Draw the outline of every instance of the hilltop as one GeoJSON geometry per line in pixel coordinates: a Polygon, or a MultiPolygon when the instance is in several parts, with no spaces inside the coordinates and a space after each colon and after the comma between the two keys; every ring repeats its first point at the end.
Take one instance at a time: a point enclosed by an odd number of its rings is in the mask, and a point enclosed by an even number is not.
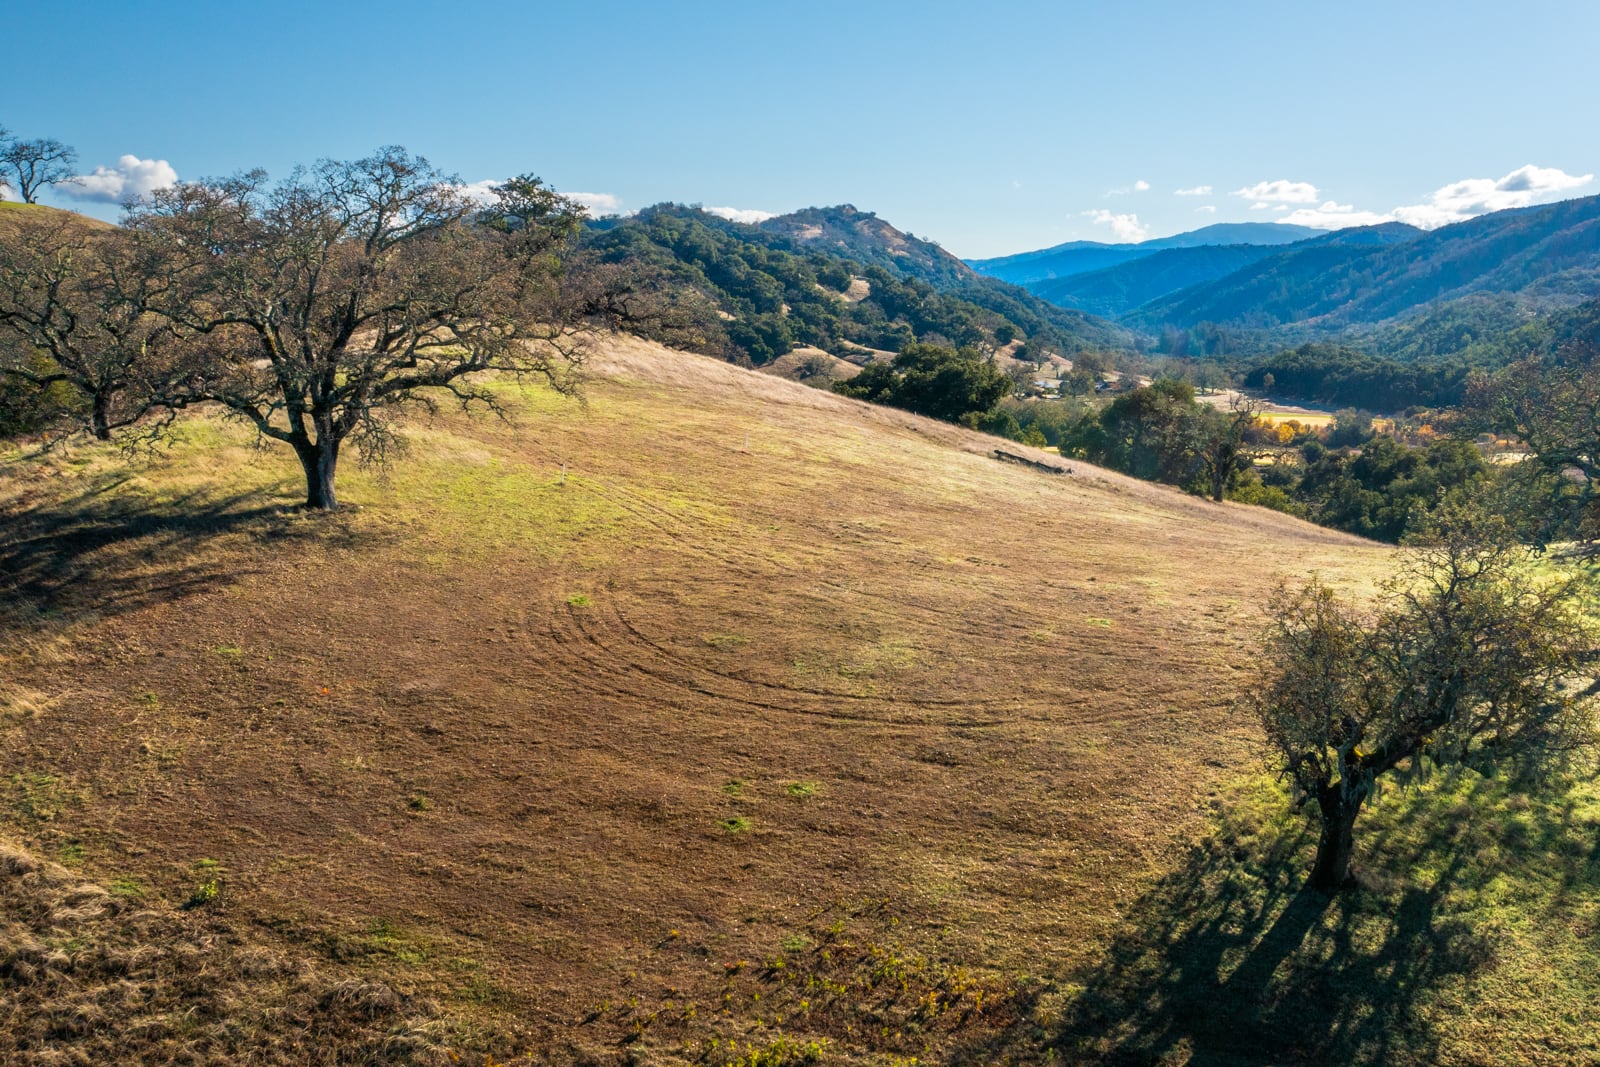
{"type": "Polygon", "coordinates": [[[5,225],[17,220],[25,219],[42,221],[53,220],[72,225],[79,225],[91,230],[102,230],[111,228],[111,224],[74,212],[49,206],[8,201],[0,201],[0,225],[5,225]]]}
{"type": "Polygon", "coordinates": [[[823,251],[862,264],[881,267],[942,289],[966,285],[978,280],[978,272],[934,242],[917,238],[896,228],[873,213],[846,204],[833,207],[805,209],[766,220],[759,224],[760,229],[787,237],[798,247],[823,251]]]}

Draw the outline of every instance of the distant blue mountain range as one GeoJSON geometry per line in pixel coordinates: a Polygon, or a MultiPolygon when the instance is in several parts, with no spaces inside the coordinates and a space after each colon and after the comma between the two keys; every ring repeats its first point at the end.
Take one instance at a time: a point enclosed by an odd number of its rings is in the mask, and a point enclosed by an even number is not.
{"type": "Polygon", "coordinates": [[[1322,235],[1325,231],[1295,225],[1268,223],[1220,223],[1189,232],[1137,243],[1112,244],[1088,241],[1075,241],[1040,250],[1003,257],[966,261],[977,272],[1020,285],[1081,274],[1142,258],[1164,250],[1210,246],[1231,246],[1246,245],[1269,246],[1288,244],[1322,235]]]}

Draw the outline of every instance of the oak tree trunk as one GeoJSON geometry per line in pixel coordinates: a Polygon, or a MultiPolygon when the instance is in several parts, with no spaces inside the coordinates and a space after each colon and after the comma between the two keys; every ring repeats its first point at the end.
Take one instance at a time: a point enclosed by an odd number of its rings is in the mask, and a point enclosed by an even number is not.
{"type": "Polygon", "coordinates": [[[91,423],[92,434],[97,440],[106,441],[111,440],[110,417],[110,409],[111,399],[109,395],[97,393],[92,400],[91,423]]]}
{"type": "Polygon", "coordinates": [[[1353,846],[1353,827],[1361,805],[1362,796],[1349,797],[1338,785],[1327,788],[1319,799],[1321,819],[1321,831],[1310,881],[1313,888],[1326,892],[1332,892],[1354,884],[1350,869],[1353,846]]]}
{"type": "Polygon", "coordinates": [[[335,478],[339,445],[336,440],[324,438],[314,442],[308,441],[294,446],[305,473],[307,487],[306,508],[313,510],[333,510],[339,507],[335,491],[335,478]]]}

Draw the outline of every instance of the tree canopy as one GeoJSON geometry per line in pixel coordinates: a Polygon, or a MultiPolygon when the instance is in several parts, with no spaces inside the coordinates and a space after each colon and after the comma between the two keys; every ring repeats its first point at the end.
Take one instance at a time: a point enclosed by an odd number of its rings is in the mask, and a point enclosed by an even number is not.
{"type": "Polygon", "coordinates": [[[852,379],[835,383],[832,390],[843,395],[899,408],[956,423],[988,412],[1013,389],[1011,379],[972,348],[955,349],[931,344],[910,344],[891,361],[873,363],[852,379]]]}
{"type": "Polygon", "coordinates": [[[1600,329],[1593,336],[1574,339],[1554,354],[1527,356],[1492,376],[1474,380],[1469,413],[1474,424],[1517,438],[1526,446],[1538,477],[1539,520],[1530,533],[1539,544],[1562,538],[1578,540],[1591,548],[1600,540],[1600,381],[1600,329]]]}
{"type": "Polygon", "coordinates": [[[160,280],[145,305],[184,340],[145,375],[152,404],[171,410],[210,402],[249,422],[262,436],[291,445],[306,471],[308,507],[336,507],[334,477],[341,446],[349,439],[369,458],[382,458],[396,443],[385,415],[399,406],[433,403],[429,390],[443,390],[464,404],[495,405],[492,392],[468,376],[490,370],[537,375],[562,388],[573,388],[569,370],[579,355],[573,312],[562,289],[561,250],[580,222],[583,209],[526,176],[498,187],[487,208],[466,197],[455,180],[397,146],[356,161],[324,161],[272,185],[257,171],[225,180],[187,183],[153,194],[129,212],[125,229],[147,275],[160,280]]]}
{"type": "MultiPolygon", "coordinates": [[[[467,406],[496,407],[495,393],[477,375],[488,370],[534,376],[572,392],[589,322],[618,313],[622,303],[595,278],[574,285],[567,272],[569,247],[582,222],[583,208],[527,175],[496,186],[487,202],[468,196],[458,181],[396,146],[355,161],[326,160],[271,184],[260,171],[161,189],[129,207],[121,228],[97,226],[65,212],[20,213],[0,231],[0,417],[13,426],[37,425],[52,414],[81,411],[101,439],[147,416],[209,403],[251,424],[262,437],[291,445],[305,470],[308,507],[336,507],[335,477],[341,446],[351,441],[366,459],[381,460],[401,442],[390,430],[388,414],[406,406],[431,407],[441,393],[467,406]]],[[[143,422],[144,433],[159,434],[165,419],[143,422]]]]}
{"type": "Polygon", "coordinates": [[[1588,755],[1596,741],[1595,696],[1600,687],[1587,673],[1596,637],[1581,607],[1587,587],[1583,576],[1538,576],[1529,569],[1526,550],[1512,546],[1504,527],[1454,507],[1417,546],[1371,610],[1354,608],[1317,580],[1297,590],[1280,590],[1271,605],[1272,621],[1262,643],[1259,675],[1243,702],[1264,729],[1272,761],[1294,788],[1297,803],[1313,806],[1322,827],[1311,882],[1324,891],[1349,883],[1354,825],[1363,805],[1389,776],[1457,765],[1484,774],[1506,772],[1525,784],[1588,755]]]}

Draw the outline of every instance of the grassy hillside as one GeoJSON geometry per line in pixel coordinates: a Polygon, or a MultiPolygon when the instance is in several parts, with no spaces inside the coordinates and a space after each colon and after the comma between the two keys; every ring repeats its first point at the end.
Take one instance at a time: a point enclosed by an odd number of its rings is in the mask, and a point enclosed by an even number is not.
{"type": "Polygon", "coordinates": [[[468,422],[447,414],[406,427],[411,453],[385,477],[348,466],[341,494],[356,506],[325,520],[299,514],[292,458],[254,450],[239,427],[191,417],[172,453],[127,470],[117,454],[90,448],[0,457],[0,784],[1,892],[30,903],[30,966],[2,965],[0,1060],[63,1050],[236,1063],[253,1040],[282,1062],[445,1062],[448,1051],[557,1063],[862,1064],[1089,1060],[1207,1062],[1254,1034],[1242,1057],[1382,1062],[1565,1062],[1593,1047],[1596,871],[1594,802],[1506,810],[1492,826],[1456,822],[1464,861],[1494,877],[1463,897],[1453,860],[1416,867],[1409,823],[1372,842],[1369,890],[1317,911],[1299,894],[1301,824],[1263,813],[1251,730],[1231,709],[1267,588],[1312,570],[1360,589],[1387,565],[1378,548],[1265,511],[1206,502],[1079,465],[1057,476],[994,458],[995,439],[637,342],[617,342],[597,362],[586,405],[506,386],[510,421],[468,422]],[[1556,855],[1527,890],[1508,845],[1515,833],[1556,855]],[[132,952],[165,993],[143,999],[109,977],[132,952]],[[70,990],[83,1010],[51,1023],[42,1006],[70,990]],[[1525,986],[1541,959],[1567,961],[1543,986],[1525,986]]]}

